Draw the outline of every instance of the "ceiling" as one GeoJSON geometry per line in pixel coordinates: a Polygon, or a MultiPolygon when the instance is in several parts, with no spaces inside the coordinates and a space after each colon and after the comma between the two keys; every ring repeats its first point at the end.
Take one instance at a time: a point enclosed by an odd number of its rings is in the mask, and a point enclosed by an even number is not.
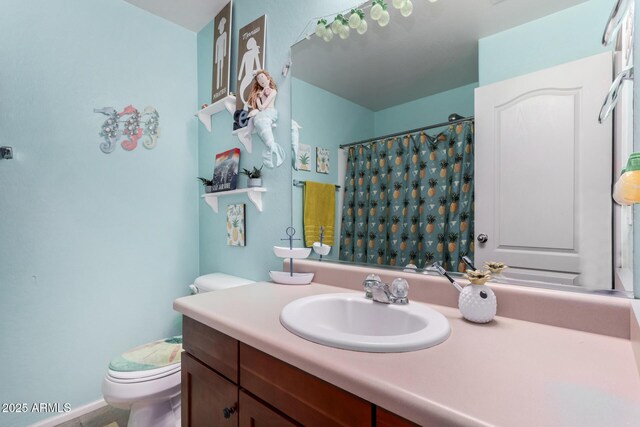
{"type": "MultiPolygon", "coordinates": [[[[365,36],[359,36],[353,29],[347,41],[335,37],[329,44],[314,36],[293,46],[293,76],[350,100],[374,111],[473,83],[478,82],[478,39],[491,35],[578,4],[587,0],[441,0],[434,3],[423,0],[414,0],[414,11],[410,17],[404,19],[388,0],[391,19],[389,25],[383,28],[370,19],[367,8],[366,17],[369,27],[365,36]]],[[[124,0],[129,3],[197,33],[214,18],[229,0],[124,0]]]]}
{"type": "Polygon", "coordinates": [[[229,0],[124,0],[127,2],[151,13],[183,27],[194,32],[200,31],[203,27],[209,23],[229,0]]]}
{"type": "Polygon", "coordinates": [[[342,40],[336,36],[329,44],[314,35],[307,40],[301,41],[292,48],[293,61],[292,68],[295,77],[375,111],[451,89],[478,82],[478,39],[483,38],[581,3],[586,0],[441,0],[435,3],[414,0],[414,13],[406,19],[388,1],[391,20],[387,27],[381,27],[366,14],[368,32],[361,37],[353,29],[348,39],[342,40]]]}

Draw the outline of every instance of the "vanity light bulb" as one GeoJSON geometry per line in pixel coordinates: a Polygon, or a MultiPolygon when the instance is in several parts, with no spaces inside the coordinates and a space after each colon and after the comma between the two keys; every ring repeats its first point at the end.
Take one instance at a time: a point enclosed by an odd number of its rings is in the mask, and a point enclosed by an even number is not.
{"type": "Polygon", "coordinates": [[[323,37],[325,30],[325,25],[321,24],[323,23],[318,23],[315,29],[315,35],[318,37],[323,37]]]}
{"type": "Polygon", "coordinates": [[[338,34],[341,26],[341,22],[337,19],[333,21],[330,27],[332,32],[335,34],[338,34]]]}
{"type": "Polygon", "coordinates": [[[357,28],[357,30],[358,34],[362,35],[365,34],[368,28],[368,26],[367,22],[363,19],[364,20],[361,20],[360,24],[357,28]]]}
{"type": "Polygon", "coordinates": [[[397,9],[400,9],[402,6],[405,0],[393,0],[392,3],[393,7],[397,9]]]}
{"type": "Polygon", "coordinates": [[[348,23],[350,28],[355,29],[359,26],[362,20],[358,14],[356,13],[352,13],[349,18],[348,23]]]}
{"type": "Polygon", "coordinates": [[[339,35],[341,39],[345,39],[349,37],[350,31],[350,30],[349,26],[343,24],[339,30],[338,36],[339,35]]]}
{"type": "Polygon", "coordinates": [[[405,0],[400,9],[402,16],[407,17],[411,15],[413,11],[413,5],[411,1],[412,0],[405,0]]]}
{"type": "Polygon", "coordinates": [[[333,32],[327,28],[326,30],[325,28],[325,33],[323,36],[323,40],[326,42],[330,42],[333,38],[333,32]]]}
{"type": "Polygon", "coordinates": [[[388,12],[389,11],[383,10],[381,15],[379,19],[378,18],[378,23],[381,27],[385,27],[389,22],[390,20],[390,16],[388,12]]]}
{"type": "Polygon", "coordinates": [[[381,5],[377,3],[376,4],[372,6],[370,14],[371,18],[376,21],[380,19],[384,11],[381,5]]]}

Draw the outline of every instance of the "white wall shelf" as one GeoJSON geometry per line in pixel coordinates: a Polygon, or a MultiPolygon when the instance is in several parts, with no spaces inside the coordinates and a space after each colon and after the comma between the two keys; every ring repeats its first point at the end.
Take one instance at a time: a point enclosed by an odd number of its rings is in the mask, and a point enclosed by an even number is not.
{"type": "Polygon", "coordinates": [[[253,187],[251,188],[245,188],[227,191],[212,193],[208,193],[201,196],[214,212],[218,214],[218,198],[231,195],[246,193],[249,199],[256,207],[259,212],[263,212],[262,198],[262,194],[268,190],[263,187],[253,187]]]}
{"type": "Polygon", "coordinates": [[[236,97],[232,95],[229,95],[199,111],[195,114],[198,118],[205,126],[210,133],[211,131],[212,123],[211,116],[225,109],[232,115],[233,115],[235,111],[236,97]]]}

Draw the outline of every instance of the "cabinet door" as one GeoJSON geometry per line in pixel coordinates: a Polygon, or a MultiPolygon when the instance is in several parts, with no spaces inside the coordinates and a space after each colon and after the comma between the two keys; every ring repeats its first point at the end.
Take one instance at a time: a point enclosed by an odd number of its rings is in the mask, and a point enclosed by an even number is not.
{"type": "Polygon", "coordinates": [[[298,427],[300,425],[293,422],[261,403],[243,391],[240,391],[239,400],[240,404],[239,423],[239,427],[298,427]]]}
{"type": "Polygon", "coordinates": [[[300,423],[308,427],[370,427],[372,423],[372,405],[368,402],[333,385],[247,345],[240,343],[240,386],[270,405],[300,423]]]}
{"type": "Polygon", "coordinates": [[[184,315],[183,318],[183,347],[185,351],[226,378],[237,384],[238,382],[238,341],[220,332],[184,315]]]}
{"type": "Polygon", "coordinates": [[[238,426],[238,390],[237,386],[211,370],[187,353],[182,354],[182,382],[181,386],[182,396],[182,427],[197,427],[238,426]]]}
{"type": "Polygon", "coordinates": [[[378,406],[376,410],[377,414],[377,420],[376,427],[419,427],[418,425],[410,421],[400,417],[378,406]]]}

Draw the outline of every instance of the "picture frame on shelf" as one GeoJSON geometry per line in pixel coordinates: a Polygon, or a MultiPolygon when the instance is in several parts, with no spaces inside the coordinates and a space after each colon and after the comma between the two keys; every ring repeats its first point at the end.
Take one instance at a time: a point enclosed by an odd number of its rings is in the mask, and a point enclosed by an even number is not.
{"type": "Polygon", "coordinates": [[[239,171],[240,155],[240,148],[235,148],[221,153],[218,153],[215,158],[214,172],[212,182],[212,192],[217,192],[235,190],[237,187],[239,171]]]}
{"type": "Polygon", "coordinates": [[[232,23],[232,1],[230,0],[228,2],[216,16],[214,20],[213,36],[214,34],[213,52],[212,99],[211,103],[213,104],[221,100],[230,95],[231,69],[230,70],[231,58],[231,37],[233,28],[232,23]]]}

